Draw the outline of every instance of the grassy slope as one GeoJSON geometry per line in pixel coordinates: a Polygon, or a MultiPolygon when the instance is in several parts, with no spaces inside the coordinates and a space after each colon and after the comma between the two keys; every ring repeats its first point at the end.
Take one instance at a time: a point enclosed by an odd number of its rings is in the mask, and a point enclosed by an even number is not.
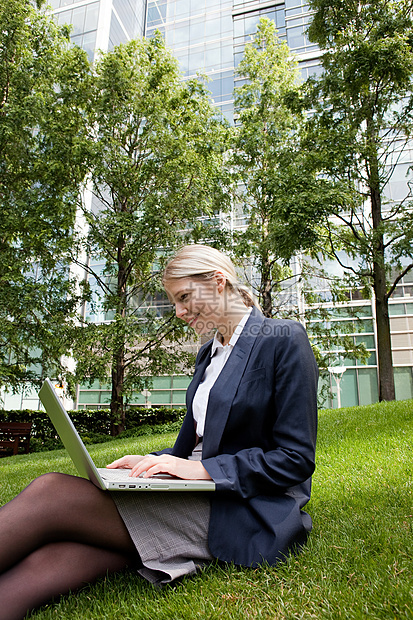
{"type": "MultiPolygon", "coordinates": [[[[198,576],[184,580],[173,587],[158,591],[131,573],[111,577],[85,589],[76,596],[66,597],[58,604],[46,606],[32,615],[35,619],[146,620],[239,619],[262,618],[274,620],[299,618],[390,619],[413,618],[413,531],[413,401],[405,401],[336,410],[321,410],[316,474],[313,479],[313,496],[308,508],[314,522],[314,528],[307,547],[301,555],[276,568],[245,569],[210,567],[198,576]]],[[[51,470],[73,473],[73,467],[63,451],[0,459],[0,502],[4,503],[36,475],[51,470]]],[[[100,466],[123,453],[144,452],[171,444],[172,434],[121,440],[90,447],[94,457],[100,466]]]]}

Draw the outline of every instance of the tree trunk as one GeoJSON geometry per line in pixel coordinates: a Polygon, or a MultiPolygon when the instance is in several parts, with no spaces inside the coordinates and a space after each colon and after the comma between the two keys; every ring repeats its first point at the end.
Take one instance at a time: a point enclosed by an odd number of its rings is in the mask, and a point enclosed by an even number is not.
{"type": "Polygon", "coordinates": [[[390,322],[388,310],[388,301],[385,268],[384,242],[383,235],[380,230],[381,222],[381,196],[378,190],[372,189],[370,193],[373,225],[373,230],[376,236],[374,240],[373,271],[373,282],[375,298],[377,337],[378,377],[379,387],[379,400],[395,400],[395,389],[392,356],[390,329],[390,322]]]}
{"type": "Polygon", "coordinates": [[[116,339],[118,343],[113,355],[111,376],[112,378],[112,390],[110,407],[111,413],[111,434],[115,436],[125,430],[125,412],[123,394],[125,375],[125,345],[124,322],[127,311],[127,275],[126,262],[123,255],[125,247],[125,238],[121,233],[118,238],[117,257],[117,286],[116,290],[117,298],[117,305],[116,312],[119,319],[118,326],[119,332],[116,339]]]}
{"type": "Polygon", "coordinates": [[[124,353],[122,348],[113,356],[112,377],[112,388],[110,408],[111,414],[111,435],[116,436],[125,430],[125,413],[123,395],[123,388],[125,371],[124,362],[124,353]]]}
{"type": "Polygon", "coordinates": [[[260,287],[261,291],[261,303],[262,309],[264,316],[268,318],[272,318],[273,309],[272,294],[271,269],[271,265],[268,256],[264,256],[266,257],[262,257],[261,268],[261,283],[260,287]]]}

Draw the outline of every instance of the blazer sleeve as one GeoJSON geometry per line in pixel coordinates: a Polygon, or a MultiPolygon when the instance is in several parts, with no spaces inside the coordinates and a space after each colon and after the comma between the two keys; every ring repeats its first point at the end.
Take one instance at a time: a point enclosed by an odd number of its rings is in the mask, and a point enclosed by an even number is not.
{"type": "MultiPolygon", "coordinates": [[[[318,370],[305,330],[298,322],[288,321],[290,332],[288,337],[277,336],[262,338],[258,354],[271,374],[266,381],[270,381],[272,385],[267,386],[268,398],[259,390],[248,392],[245,405],[251,415],[243,415],[241,402],[237,412],[234,406],[230,415],[240,415],[244,420],[249,418],[251,425],[264,423],[269,431],[259,444],[241,449],[231,454],[231,436],[223,436],[222,444],[222,454],[201,460],[204,466],[216,484],[217,491],[233,492],[245,498],[261,495],[278,495],[286,490],[307,480],[313,473],[315,466],[315,449],[317,418],[317,392],[318,370]]],[[[244,435],[248,438],[248,427],[244,435]]]]}

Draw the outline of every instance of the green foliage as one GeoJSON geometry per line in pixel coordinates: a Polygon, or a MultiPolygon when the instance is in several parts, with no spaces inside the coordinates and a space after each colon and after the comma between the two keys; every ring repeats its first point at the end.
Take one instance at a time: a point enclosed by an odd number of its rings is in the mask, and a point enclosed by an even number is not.
{"type": "Polygon", "coordinates": [[[74,293],[68,269],[72,242],[72,228],[78,201],[79,185],[86,172],[87,149],[84,140],[85,118],[85,86],[88,81],[89,66],[84,51],[70,45],[67,30],[58,28],[50,16],[35,8],[29,0],[12,0],[2,4],[0,10],[0,314],[0,384],[15,390],[38,380],[38,367],[41,363],[45,371],[57,373],[60,367],[60,357],[66,351],[60,336],[64,322],[74,314],[80,296],[74,293]]]}

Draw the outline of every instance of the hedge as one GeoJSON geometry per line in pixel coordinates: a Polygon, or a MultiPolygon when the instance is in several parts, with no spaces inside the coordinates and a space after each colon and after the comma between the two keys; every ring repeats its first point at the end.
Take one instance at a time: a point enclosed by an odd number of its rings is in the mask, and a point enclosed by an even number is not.
{"type": "MultiPolygon", "coordinates": [[[[185,414],[185,408],[178,408],[174,409],[163,407],[151,408],[138,407],[127,410],[126,416],[125,431],[116,437],[110,436],[110,409],[88,409],[76,410],[68,412],[84,443],[99,443],[113,439],[145,434],[155,434],[179,429],[185,414]]],[[[47,414],[43,411],[25,409],[27,410],[0,410],[0,422],[32,422],[32,428],[30,446],[30,451],[35,452],[56,449],[63,446],[47,414]]]]}

